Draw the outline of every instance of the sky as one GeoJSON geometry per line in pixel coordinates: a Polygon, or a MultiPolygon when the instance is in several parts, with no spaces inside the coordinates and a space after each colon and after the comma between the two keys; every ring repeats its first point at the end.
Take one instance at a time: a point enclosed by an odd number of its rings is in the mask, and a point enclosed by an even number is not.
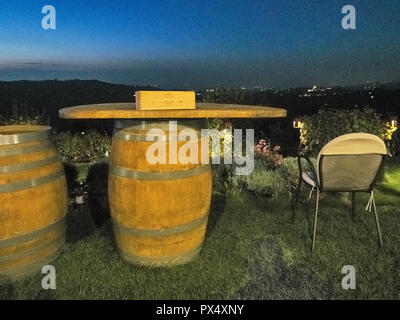
{"type": "Polygon", "coordinates": [[[211,88],[217,85],[250,87],[259,85],[267,87],[326,86],[357,84],[373,81],[400,81],[400,0],[265,0],[261,1],[213,0],[116,0],[112,1],[96,0],[16,0],[12,1],[0,0],[0,80],[94,79],[117,83],[147,85],[157,85],[162,88],[185,89],[211,88]],[[349,4],[356,8],[356,30],[346,30],[342,29],[342,7],[349,4]],[[56,30],[46,30],[42,29],[42,8],[46,5],[53,5],[56,10],[56,30]]]}

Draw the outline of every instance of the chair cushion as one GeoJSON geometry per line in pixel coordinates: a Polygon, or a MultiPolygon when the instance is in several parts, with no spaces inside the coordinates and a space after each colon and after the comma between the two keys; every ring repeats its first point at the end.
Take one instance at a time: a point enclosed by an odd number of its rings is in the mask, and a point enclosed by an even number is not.
{"type": "Polygon", "coordinates": [[[316,187],[316,184],[313,173],[311,172],[303,172],[302,175],[303,182],[304,181],[308,184],[313,187],[316,187]]]}

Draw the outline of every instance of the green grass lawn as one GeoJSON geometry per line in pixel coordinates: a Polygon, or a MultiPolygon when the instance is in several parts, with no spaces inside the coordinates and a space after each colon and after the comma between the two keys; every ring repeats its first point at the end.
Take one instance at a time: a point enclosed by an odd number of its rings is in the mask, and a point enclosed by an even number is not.
{"type": "Polygon", "coordinates": [[[289,194],[267,199],[247,193],[233,191],[226,194],[214,193],[209,227],[202,252],[191,264],[165,269],[140,267],[127,264],[116,253],[110,222],[98,229],[93,224],[88,210],[76,210],[69,213],[66,248],[64,252],[54,263],[57,273],[57,290],[41,290],[42,275],[38,274],[0,288],[0,298],[19,299],[236,299],[400,299],[400,273],[398,267],[400,263],[400,168],[398,164],[389,163],[383,182],[377,188],[377,202],[384,238],[384,248],[379,250],[373,214],[365,211],[368,195],[359,194],[356,220],[349,219],[351,209],[346,197],[339,194],[322,194],[317,235],[316,251],[311,252],[310,230],[314,201],[310,201],[309,208],[300,205],[294,224],[290,222],[290,199],[289,194]],[[341,283],[342,277],[341,270],[344,265],[353,265],[356,270],[356,290],[342,290],[341,283]]]}

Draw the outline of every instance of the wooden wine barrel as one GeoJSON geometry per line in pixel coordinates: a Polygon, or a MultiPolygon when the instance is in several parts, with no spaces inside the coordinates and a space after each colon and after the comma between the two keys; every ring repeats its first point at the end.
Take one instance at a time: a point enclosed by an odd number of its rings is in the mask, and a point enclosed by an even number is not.
{"type": "Polygon", "coordinates": [[[63,247],[65,240],[65,217],[68,203],[66,181],[62,164],[58,157],[57,152],[49,139],[50,128],[44,126],[22,125],[20,126],[0,126],[0,282],[11,280],[37,271],[57,257],[63,247]]]}
{"type": "MultiPolygon", "coordinates": [[[[201,140],[208,149],[208,141],[206,137],[202,138],[197,131],[197,138],[190,141],[176,141],[177,151],[184,145],[198,147],[197,163],[183,163],[178,158],[176,164],[168,162],[169,156],[170,138],[177,135],[173,130],[169,130],[169,121],[150,122],[146,121],[128,120],[115,123],[118,130],[114,133],[111,152],[109,182],[109,196],[110,206],[117,246],[121,256],[126,260],[135,264],[150,266],[172,266],[189,262],[200,252],[206,231],[211,198],[212,180],[210,166],[201,164],[201,140]],[[145,156],[154,141],[146,141],[146,136],[155,137],[148,131],[155,128],[161,129],[165,132],[166,142],[166,154],[167,164],[151,164],[145,156]]],[[[186,128],[206,128],[204,121],[181,121],[177,127],[177,133],[186,128]]]]}

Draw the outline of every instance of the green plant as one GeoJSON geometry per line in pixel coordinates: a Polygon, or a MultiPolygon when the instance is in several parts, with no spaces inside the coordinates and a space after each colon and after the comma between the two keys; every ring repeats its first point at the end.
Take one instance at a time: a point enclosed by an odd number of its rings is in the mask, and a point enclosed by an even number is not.
{"type": "Polygon", "coordinates": [[[111,138],[107,135],[101,134],[95,130],[91,130],[84,134],[83,137],[84,144],[87,149],[86,156],[92,161],[98,161],[105,158],[109,155],[111,148],[111,138]]]}
{"type": "Polygon", "coordinates": [[[213,180],[212,178],[214,192],[221,193],[226,193],[228,190],[230,186],[231,181],[233,174],[233,165],[227,165],[220,163],[222,164],[216,164],[212,165],[212,170],[213,180]]]}
{"type": "Polygon", "coordinates": [[[349,133],[361,132],[374,134],[384,139],[388,140],[386,135],[387,131],[386,125],[381,116],[373,109],[369,107],[366,107],[362,109],[357,108],[344,110],[334,109],[321,109],[315,114],[304,117],[304,124],[302,128],[300,128],[300,142],[305,146],[305,151],[312,152],[317,152],[328,142],[338,136],[349,133]]]}
{"type": "Polygon", "coordinates": [[[299,170],[297,158],[293,157],[288,157],[283,160],[282,165],[278,170],[280,174],[285,182],[285,190],[290,190],[294,187],[297,187],[298,183],[299,175],[299,170]]]}
{"type": "Polygon", "coordinates": [[[14,100],[14,102],[11,108],[11,115],[8,116],[0,115],[0,125],[49,125],[49,118],[50,117],[46,116],[45,110],[38,111],[36,110],[32,110],[27,107],[27,104],[23,104],[19,105],[14,100]]]}
{"type": "Polygon", "coordinates": [[[224,157],[224,153],[230,153],[233,151],[229,149],[229,144],[227,143],[232,143],[233,139],[233,133],[230,129],[232,125],[230,121],[215,118],[208,120],[208,129],[211,131],[209,135],[209,156],[213,158],[216,157],[224,157]],[[213,143],[213,135],[211,134],[212,130],[218,130],[218,137],[214,137],[215,138],[219,139],[218,147],[217,145],[215,149],[213,143]]]}
{"type": "Polygon", "coordinates": [[[297,185],[298,173],[297,159],[289,157],[284,159],[280,167],[272,168],[270,164],[266,163],[264,159],[257,157],[255,160],[255,165],[254,170],[250,175],[244,176],[237,176],[232,174],[230,177],[230,187],[240,191],[247,191],[255,194],[259,196],[275,197],[279,195],[286,194],[290,191],[293,186],[297,185]]]}
{"type": "Polygon", "coordinates": [[[61,132],[55,136],[55,141],[60,155],[63,161],[77,161],[81,159],[82,155],[81,153],[83,148],[82,145],[82,140],[76,135],[74,135],[69,132],[61,132]]]}
{"type": "Polygon", "coordinates": [[[91,130],[86,133],[82,132],[82,133],[71,134],[70,132],[61,132],[55,136],[55,141],[62,159],[63,161],[86,162],[96,162],[107,157],[110,151],[111,145],[111,140],[109,136],[101,134],[95,130],[91,130]]]}

